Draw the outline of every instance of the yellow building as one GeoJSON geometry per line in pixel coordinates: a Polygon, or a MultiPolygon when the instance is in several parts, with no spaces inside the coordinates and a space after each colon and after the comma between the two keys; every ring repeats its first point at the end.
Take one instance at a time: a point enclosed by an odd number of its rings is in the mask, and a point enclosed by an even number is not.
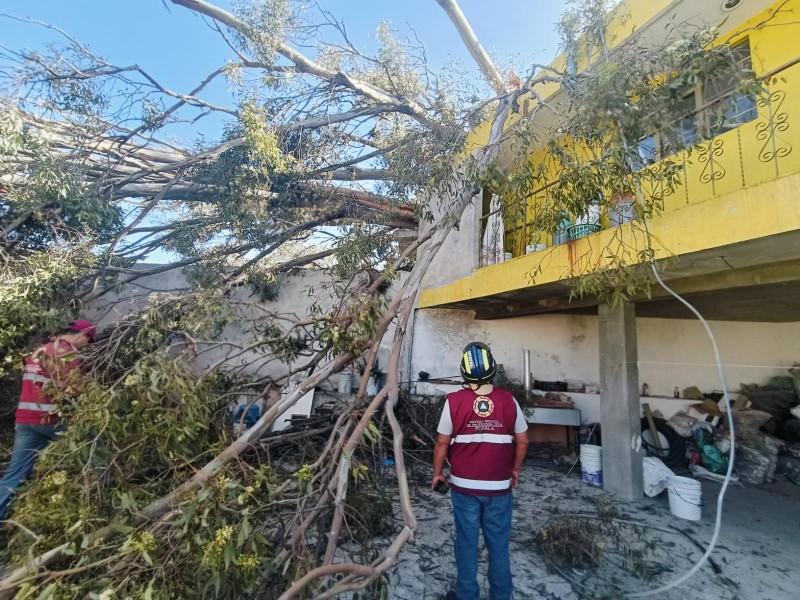
{"type": "MultiPolygon", "coordinates": [[[[800,359],[800,167],[800,13],[800,0],[650,0],[624,2],[616,7],[605,35],[612,49],[634,35],[654,44],[669,44],[678,30],[708,24],[718,28],[717,44],[728,44],[744,68],[751,70],[767,90],[759,97],[739,96],[731,89],[703,89],[700,84],[683,98],[686,112],[675,115],[678,133],[686,143],[700,142],[689,152],[671,153],[657,134],[638,140],[639,168],[657,170],[666,158],[679,164],[679,184],[662,194],[663,211],[648,221],[657,259],[667,284],[693,304],[713,325],[729,375],[728,389],[738,389],[738,382],[760,382],[800,359]],[[726,122],[711,139],[701,138],[705,109],[720,101],[726,104],[726,122]]],[[[438,357],[457,355],[461,343],[480,336],[495,347],[511,376],[521,380],[519,350],[534,349],[534,377],[543,380],[576,379],[599,385],[600,393],[594,408],[587,406],[584,414],[597,413],[604,425],[617,421],[620,447],[605,449],[618,466],[629,465],[619,477],[611,477],[610,489],[635,497],[641,493],[641,466],[630,453],[629,434],[639,427],[639,391],[645,382],[656,396],[672,397],[673,389],[696,385],[708,392],[721,387],[710,345],[690,311],[658,285],[613,306],[588,295],[578,299],[573,293],[575,280],[615,263],[615,254],[631,248],[625,262],[637,262],[636,250],[644,247],[642,222],[629,222],[632,197],[619,198],[615,210],[605,207],[596,227],[577,227],[556,236],[533,231],[531,213],[548,201],[547,181],[523,199],[503,198],[505,206],[518,205],[501,220],[488,192],[467,210],[458,232],[452,234],[426,279],[419,302],[410,367],[434,373],[448,371],[446,361],[437,366],[438,357]]],[[[552,105],[563,102],[567,92],[550,83],[537,89],[541,98],[552,105]]],[[[532,123],[555,136],[557,128],[550,111],[538,111],[532,123]]],[[[562,55],[552,64],[559,68],[585,68],[562,55]]],[[[666,403],[662,412],[674,412],[683,405],[666,403]]],[[[518,118],[525,118],[530,104],[523,101],[518,118]]],[[[542,150],[532,160],[547,160],[542,150]]],[[[480,128],[471,141],[480,144],[480,128]]]]}

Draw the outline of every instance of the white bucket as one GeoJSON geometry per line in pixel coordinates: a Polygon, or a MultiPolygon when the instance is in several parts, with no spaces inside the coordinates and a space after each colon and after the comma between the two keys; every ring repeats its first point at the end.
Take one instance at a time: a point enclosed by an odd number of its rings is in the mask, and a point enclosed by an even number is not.
{"type": "Polygon", "coordinates": [[[667,485],[670,511],[675,516],[689,520],[701,520],[701,503],[702,491],[700,482],[690,478],[671,475],[667,477],[667,485]]]}
{"type": "Polygon", "coordinates": [[[369,375],[368,382],[365,391],[366,395],[374,397],[378,392],[377,382],[374,375],[369,375]]]}
{"type": "Polygon", "coordinates": [[[588,444],[582,444],[580,447],[580,457],[582,473],[582,479],[590,484],[598,487],[602,487],[603,480],[602,461],[602,447],[588,444]]]}
{"type": "Polygon", "coordinates": [[[347,394],[351,393],[352,389],[352,374],[346,371],[338,372],[337,378],[338,388],[338,393],[343,394],[347,394]]]}

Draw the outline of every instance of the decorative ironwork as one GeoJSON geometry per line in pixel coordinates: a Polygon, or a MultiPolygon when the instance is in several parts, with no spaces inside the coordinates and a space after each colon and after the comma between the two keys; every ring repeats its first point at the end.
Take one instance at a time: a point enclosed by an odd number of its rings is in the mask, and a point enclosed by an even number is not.
{"type": "Polygon", "coordinates": [[[778,137],[778,133],[786,131],[789,127],[787,111],[781,111],[786,95],[785,91],[778,90],[765,97],[759,98],[758,103],[759,107],[768,109],[768,120],[759,122],[756,126],[756,139],[764,141],[758,157],[761,162],[767,163],[786,156],[792,151],[792,146],[785,139],[778,137]]]}
{"type": "MultiPolygon", "coordinates": [[[[676,186],[683,186],[683,181],[679,180],[673,184],[666,183],[666,161],[662,161],[651,166],[653,191],[651,195],[654,200],[662,201],[676,193],[676,186]]],[[[685,165],[681,165],[680,169],[685,176],[685,165]]]]}
{"type": "Polygon", "coordinates": [[[716,160],[724,154],[724,144],[722,138],[718,137],[701,146],[698,150],[698,161],[705,165],[702,170],[700,176],[701,183],[712,183],[721,179],[727,174],[726,169],[716,160]]]}

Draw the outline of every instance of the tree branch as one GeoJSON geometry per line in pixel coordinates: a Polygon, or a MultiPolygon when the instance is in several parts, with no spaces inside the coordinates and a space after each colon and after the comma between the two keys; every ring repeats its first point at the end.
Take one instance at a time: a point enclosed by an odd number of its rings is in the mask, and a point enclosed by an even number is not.
{"type": "Polygon", "coordinates": [[[482,46],[456,0],[436,0],[439,5],[446,13],[455,27],[468,50],[489,83],[498,94],[503,94],[510,91],[505,83],[497,68],[482,46]]]}

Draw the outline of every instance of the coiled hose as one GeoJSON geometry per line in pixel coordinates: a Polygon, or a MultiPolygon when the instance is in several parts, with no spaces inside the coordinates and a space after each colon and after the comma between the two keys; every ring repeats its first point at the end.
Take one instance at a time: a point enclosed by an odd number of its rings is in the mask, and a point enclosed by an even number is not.
{"type": "MultiPolygon", "coordinates": [[[[686,448],[686,444],[683,438],[670,426],[666,420],[658,418],[653,418],[657,432],[667,440],[667,447],[660,449],[650,443],[642,435],[642,444],[648,456],[659,458],[666,466],[672,469],[684,467],[686,463],[685,456],[686,448]]],[[[647,418],[641,418],[641,427],[642,433],[650,430],[647,418]]]]}

